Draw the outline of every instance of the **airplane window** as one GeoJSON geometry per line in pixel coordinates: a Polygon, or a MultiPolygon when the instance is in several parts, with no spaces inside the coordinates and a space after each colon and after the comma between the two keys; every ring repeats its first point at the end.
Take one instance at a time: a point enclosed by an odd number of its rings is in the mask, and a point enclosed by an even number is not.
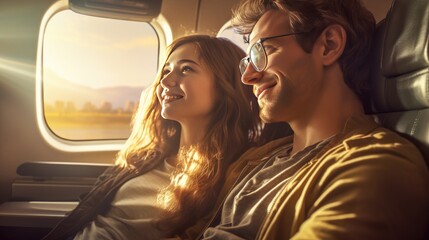
{"type": "Polygon", "coordinates": [[[222,37],[230,39],[230,40],[241,48],[245,51],[247,51],[248,45],[247,43],[244,43],[242,35],[235,33],[232,27],[229,27],[229,22],[225,24],[225,25],[220,31],[218,34],[218,37],[222,37]]]}
{"type": "Polygon", "coordinates": [[[155,31],[149,23],[127,21],[93,17],[79,14],[67,9],[58,13],[51,18],[47,24],[43,42],[43,95],[44,115],[47,125],[55,135],[63,139],[76,140],[126,139],[130,132],[130,122],[133,112],[137,107],[141,92],[155,80],[158,58],[159,40],[155,31]]]}

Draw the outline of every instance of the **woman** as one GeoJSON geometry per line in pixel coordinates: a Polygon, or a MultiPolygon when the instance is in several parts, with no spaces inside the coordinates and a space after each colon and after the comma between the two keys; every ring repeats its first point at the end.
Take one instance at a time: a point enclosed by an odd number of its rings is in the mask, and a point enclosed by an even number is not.
{"type": "Polygon", "coordinates": [[[256,101],[250,88],[241,84],[239,70],[236,66],[246,54],[229,40],[200,35],[181,37],[173,42],[167,50],[167,59],[150,91],[149,96],[142,97],[139,109],[134,118],[133,130],[123,149],[117,155],[116,166],[108,170],[70,215],[57,225],[45,239],[65,239],[75,236],[75,239],[158,239],[182,232],[211,210],[223,181],[225,169],[248,148],[257,142],[261,132],[256,101]]]}

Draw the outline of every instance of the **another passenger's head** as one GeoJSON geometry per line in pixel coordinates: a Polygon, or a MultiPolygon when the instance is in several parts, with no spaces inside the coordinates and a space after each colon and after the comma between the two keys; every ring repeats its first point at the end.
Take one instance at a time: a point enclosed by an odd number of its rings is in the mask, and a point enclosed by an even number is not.
{"type": "Polygon", "coordinates": [[[132,163],[148,157],[164,158],[172,155],[177,154],[178,164],[176,172],[172,175],[173,181],[159,197],[165,202],[166,215],[161,217],[157,224],[161,227],[165,227],[165,231],[178,231],[206,213],[213,203],[220,184],[227,167],[232,161],[236,160],[245,149],[254,144],[260,135],[261,130],[256,99],[252,92],[252,87],[242,84],[238,64],[245,55],[244,51],[228,40],[204,35],[192,35],[176,39],[167,49],[165,62],[160,69],[158,76],[150,91],[149,96],[142,96],[141,105],[134,119],[134,127],[125,149],[118,154],[118,162],[132,163]],[[194,146],[179,149],[181,129],[184,124],[191,127],[190,123],[198,124],[203,123],[207,126],[203,138],[194,146]]]}
{"type": "Polygon", "coordinates": [[[250,43],[253,44],[262,38],[270,38],[262,43],[263,47],[255,48],[250,53],[252,61],[257,61],[259,65],[249,64],[253,67],[242,68],[243,73],[242,82],[256,81],[263,74],[283,65],[288,65],[282,70],[286,74],[290,73],[292,77],[300,75],[309,79],[305,74],[317,75],[317,69],[312,69],[308,64],[308,59],[299,63],[299,55],[294,49],[295,42],[305,53],[311,53],[318,39],[325,33],[329,37],[331,32],[335,33],[341,30],[340,35],[344,32],[345,45],[340,50],[338,61],[345,83],[364,101],[368,89],[369,69],[367,65],[367,60],[371,47],[372,37],[375,27],[375,21],[372,14],[363,6],[359,0],[243,0],[234,12],[232,23],[236,30],[243,35],[250,34],[250,43]],[[269,56],[267,60],[263,55],[259,56],[257,52],[264,52],[269,56]],[[284,46],[284,51],[276,46],[284,46]],[[303,72],[297,72],[300,68],[303,72]],[[252,74],[257,72],[261,75],[252,74]]]}
{"type": "Polygon", "coordinates": [[[170,92],[178,91],[186,95],[183,100],[175,101],[171,102],[170,108],[167,104],[162,104],[161,115],[166,119],[182,123],[188,119],[192,121],[204,119],[208,121],[206,137],[203,142],[211,142],[210,148],[217,148],[216,152],[230,151],[231,145],[240,146],[247,145],[251,139],[247,136],[255,137],[258,120],[256,115],[257,109],[252,109],[256,99],[251,95],[251,87],[243,85],[240,81],[240,75],[237,65],[232,65],[245,55],[243,51],[227,39],[198,35],[192,35],[178,39],[169,47],[167,55],[168,58],[162,72],[161,80],[158,86],[158,98],[162,99],[162,94],[166,95],[170,92]],[[174,62],[178,64],[178,68],[174,68],[174,62]],[[214,142],[218,146],[213,146],[214,142]]]}
{"type": "Polygon", "coordinates": [[[240,75],[237,64],[245,55],[243,51],[228,40],[204,35],[192,35],[176,39],[166,50],[166,61],[160,69],[156,80],[147,93],[142,95],[138,111],[135,115],[133,130],[127,142],[127,147],[119,154],[127,161],[134,158],[140,159],[151,149],[167,156],[178,152],[181,128],[180,122],[187,118],[194,118],[206,112],[208,122],[207,133],[200,147],[215,154],[214,156],[220,157],[226,152],[233,153],[254,140],[257,136],[257,129],[259,122],[257,114],[256,100],[251,92],[251,87],[243,85],[240,81],[240,75]],[[181,103],[172,103],[170,109],[167,105],[163,106],[157,97],[162,98],[167,92],[172,93],[168,98],[180,98],[185,94],[187,90],[187,99],[182,99],[181,103]],[[187,54],[182,57],[191,58],[197,63],[182,62],[179,68],[174,69],[168,63],[171,58],[180,59],[182,54],[187,54]],[[178,84],[179,78],[196,70],[198,69],[198,74],[192,74],[193,79],[182,83],[184,89],[177,88],[173,89],[173,85],[178,84]],[[205,143],[210,143],[210,148],[206,147],[205,143]]]}

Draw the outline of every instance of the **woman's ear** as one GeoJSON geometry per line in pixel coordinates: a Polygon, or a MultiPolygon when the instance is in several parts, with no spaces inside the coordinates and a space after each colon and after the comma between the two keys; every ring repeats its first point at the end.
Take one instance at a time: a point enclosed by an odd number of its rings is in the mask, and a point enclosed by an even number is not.
{"type": "Polygon", "coordinates": [[[319,40],[323,49],[322,61],[325,66],[329,66],[336,62],[341,56],[344,50],[346,43],[347,38],[345,30],[341,25],[335,24],[329,26],[325,28],[319,37],[319,40]]]}

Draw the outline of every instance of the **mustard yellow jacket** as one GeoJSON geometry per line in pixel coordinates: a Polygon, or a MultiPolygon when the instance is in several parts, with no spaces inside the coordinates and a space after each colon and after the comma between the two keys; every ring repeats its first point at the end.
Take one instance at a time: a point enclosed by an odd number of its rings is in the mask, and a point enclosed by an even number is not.
{"type": "MultiPolygon", "coordinates": [[[[415,146],[395,133],[379,126],[370,117],[350,118],[342,132],[334,137],[332,141],[319,152],[316,157],[298,171],[284,187],[274,202],[259,231],[257,239],[291,239],[295,240],[320,239],[326,240],[347,239],[371,240],[400,239],[423,239],[429,223],[429,176],[428,169],[420,153],[415,146]]],[[[219,210],[230,188],[256,165],[269,158],[273,150],[292,141],[293,137],[287,137],[269,143],[261,147],[248,150],[230,169],[215,210],[209,216],[216,221],[219,216],[219,210]]],[[[202,219],[203,225],[208,221],[202,219]]],[[[196,229],[201,230],[202,225],[196,229]]]]}

